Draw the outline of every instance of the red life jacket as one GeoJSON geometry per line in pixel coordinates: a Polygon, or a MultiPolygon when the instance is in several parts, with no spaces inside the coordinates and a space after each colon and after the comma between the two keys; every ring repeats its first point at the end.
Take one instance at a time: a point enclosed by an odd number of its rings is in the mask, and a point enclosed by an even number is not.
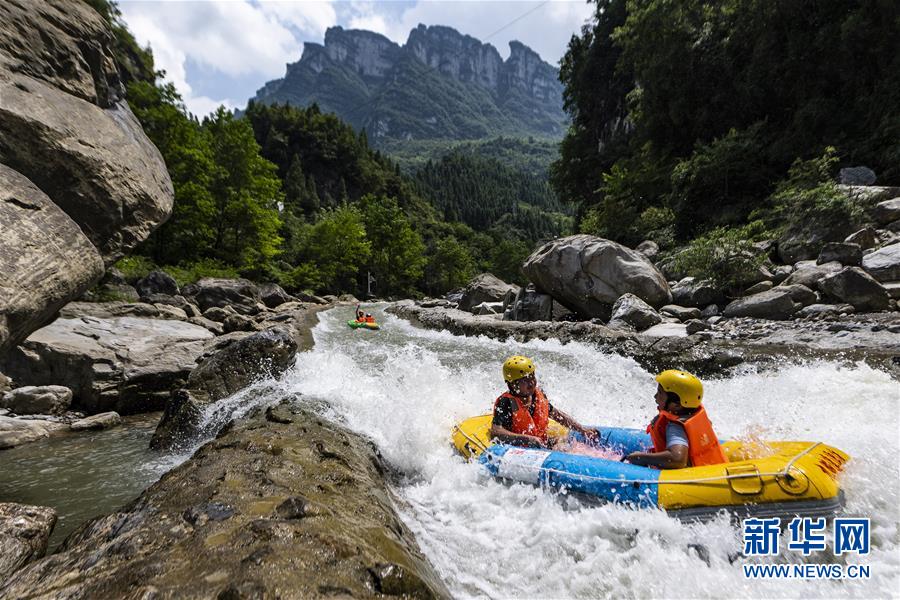
{"type": "Polygon", "coordinates": [[[365,317],[365,322],[368,323],[375,323],[375,320],[373,316],[370,315],[365,317]]]}
{"type": "Polygon", "coordinates": [[[508,398],[514,401],[517,408],[512,417],[512,427],[510,431],[515,434],[536,436],[546,443],[547,439],[547,429],[549,421],[549,403],[541,390],[537,388],[535,392],[533,416],[524,405],[520,398],[508,392],[503,393],[495,402],[494,411],[503,398],[508,398]]]}
{"type": "Polygon", "coordinates": [[[653,442],[653,452],[661,452],[666,450],[666,430],[669,422],[677,422],[682,424],[686,432],[689,444],[689,454],[690,466],[702,466],[719,464],[727,462],[726,458],[712,427],[704,408],[700,406],[694,414],[688,417],[681,417],[666,411],[660,411],[647,428],[653,442]]]}

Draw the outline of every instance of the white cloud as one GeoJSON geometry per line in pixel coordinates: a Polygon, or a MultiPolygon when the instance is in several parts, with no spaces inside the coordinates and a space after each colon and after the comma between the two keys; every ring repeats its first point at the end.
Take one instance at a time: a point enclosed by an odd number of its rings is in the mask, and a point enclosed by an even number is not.
{"type": "Polygon", "coordinates": [[[260,6],[263,13],[274,17],[282,24],[291,26],[313,37],[322,38],[327,28],[337,23],[337,17],[333,2],[325,0],[296,0],[292,1],[280,0],[260,0],[260,6]]]}

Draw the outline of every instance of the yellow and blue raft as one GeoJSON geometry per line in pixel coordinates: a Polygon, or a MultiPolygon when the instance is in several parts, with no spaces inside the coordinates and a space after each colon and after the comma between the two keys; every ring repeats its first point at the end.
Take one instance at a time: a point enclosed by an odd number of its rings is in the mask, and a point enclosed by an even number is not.
{"type": "MultiPolygon", "coordinates": [[[[660,508],[679,518],[707,520],[724,510],[742,517],[830,516],[843,507],[843,494],[837,478],[850,456],[821,442],[792,441],[755,443],[736,441],[721,442],[728,462],[718,465],[661,470],[595,457],[543,449],[522,448],[490,441],[491,414],[469,418],[454,428],[453,444],[464,457],[479,461],[496,478],[542,486],[591,500],[621,503],[643,508],[660,508]]],[[[600,445],[622,455],[652,449],[651,437],[642,430],[598,426],[600,445]]],[[[549,430],[550,437],[582,440],[581,436],[552,421],[549,430]]]]}

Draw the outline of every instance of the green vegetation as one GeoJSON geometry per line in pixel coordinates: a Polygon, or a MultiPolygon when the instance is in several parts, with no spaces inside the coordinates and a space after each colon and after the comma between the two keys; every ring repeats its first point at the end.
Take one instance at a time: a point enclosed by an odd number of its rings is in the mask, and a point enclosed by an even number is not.
{"type": "Polygon", "coordinates": [[[717,227],[696,238],[687,247],[675,256],[674,269],[696,278],[709,280],[719,289],[738,293],[752,280],[766,260],[766,256],[753,246],[753,242],[765,237],[766,231],[761,221],[754,221],[743,227],[733,228],[717,227]]]}
{"type": "Polygon", "coordinates": [[[895,49],[900,30],[900,4],[879,0],[797,2],[624,0],[597,0],[594,21],[572,39],[561,67],[565,106],[574,121],[560,148],[560,158],[551,168],[551,181],[560,198],[578,206],[579,229],[631,245],[650,237],[666,247],[701,236],[698,245],[759,217],[768,229],[789,227],[819,210],[850,219],[853,208],[830,182],[840,166],[866,165],[877,171],[880,185],[900,185],[900,54],[895,49]],[[797,179],[802,164],[812,169],[814,184],[797,179]]]}

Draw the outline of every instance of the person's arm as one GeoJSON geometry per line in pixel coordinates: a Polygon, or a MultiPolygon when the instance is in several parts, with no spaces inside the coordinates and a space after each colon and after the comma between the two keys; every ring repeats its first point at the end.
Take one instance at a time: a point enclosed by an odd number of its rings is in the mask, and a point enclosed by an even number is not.
{"type": "Polygon", "coordinates": [[[495,438],[501,442],[521,446],[542,448],[546,446],[540,438],[524,434],[517,434],[510,431],[512,424],[512,415],[515,408],[512,403],[508,398],[503,398],[496,406],[493,414],[492,425],[490,432],[492,439],[495,438]]]}
{"type": "Polygon", "coordinates": [[[688,446],[679,444],[672,446],[661,452],[633,452],[626,456],[624,460],[633,464],[643,466],[653,466],[665,469],[674,469],[685,468],[689,461],[688,446]]]}
{"type": "Polygon", "coordinates": [[[598,435],[597,431],[594,429],[590,429],[583,426],[565,413],[557,409],[551,404],[549,407],[549,417],[564,426],[574,430],[580,433],[590,440],[596,440],[598,435]]]}

